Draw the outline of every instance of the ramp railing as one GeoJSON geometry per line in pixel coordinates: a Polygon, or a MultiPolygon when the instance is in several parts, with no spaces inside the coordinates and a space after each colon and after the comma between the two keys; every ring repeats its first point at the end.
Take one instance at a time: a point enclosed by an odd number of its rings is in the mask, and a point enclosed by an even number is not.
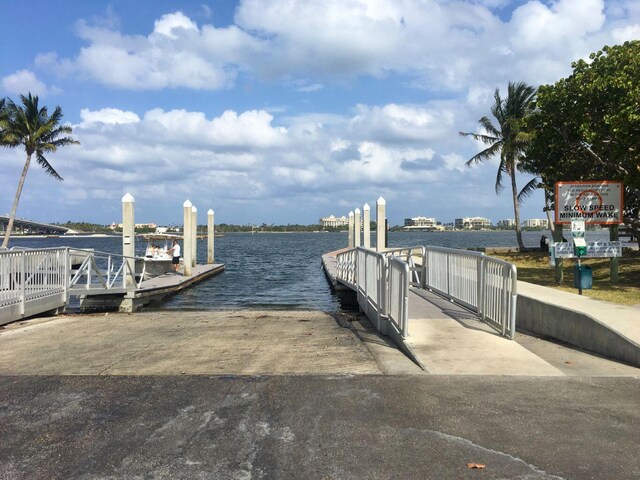
{"type": "Polygon", "coordinates": [[[483,255],[483,253],[442,247],[427,247],[423,258],[422,279],[421,287],[435,292],[477,313],[481,319],[494,327],[504,336],[515,338],[515,318],[517,295],[517,271],[515,266],[507,262],[483,255]]]}
{"type": "Polygon", "coordinates": [[[139,287],[144,278],[146,268],[144,259],[137,257],[131,257],[115,254],[91,250],[75,249],[69,249],[72,256],[76,258],[84,258],[78,269],[72,268],[70,271],[72,275],[70,282],[71,293],[85,293],[78,290],[92,291],[105,290],[113,291],[118,290],[125,290],[135,287],[139,287]],[[142,271],[136,274],[135,263],[137,259],[142,265],[142,271]],[[130,278],[130,283],[133,287],[128,286],[127,278],[130,278]],[[140,278],[135,281],[136,277],[140,278]]]}
{"type": "Polygon", "coordinates": [[[380,253],[360,247],[337,254],[337,279],[357,292],[359,305],[380,331],[384,333],[387,323],[392,324],[403,337],[408,334],[408,292],[410,286],[431,290],[471,310],[506,337],[514,338],[515,333],[517,290],[517,272],[515,266],[507,262],[486,256],[482,253],[441,247],[419,247],[393,249],[380,253]]]}
{"type": "Polygon", "coordinates": [[[409,290],[410,268],[408,263],[397,257],[392,256],[388,258],[388,291],[389,301],[388,316],[389,320],[398,330],[402,337],[406,337],[408,333],[408,296],[409,290]]]}
{"type": "Polygon", "coordinates": [[[63,248],[49,248],[36,250],[20,249],[0,251],[0,324],[9,322],[30,315],[62,307],[65,303],[69,287],[67,270],[68,250],[63,248]]]}
{"type": "Polygon", "coordinates": [[[408,292],[410,276],[408,264],[401,259],[389,256],[361,247],[337,254],[337,279],[357,292],[359,305],[378,330],[385,334],[388,334],[388,327],[392,328],[398,334],[403,336],[407,335],[408,315],[408,292]]]}
{"type": "Polygon", "coordinates": [[[77,296],[107,293],[122,293],[140,286],[145,274],[144,260],[140,262],[142,266],[140,272],[136,273],[135,262],[145,259],[89,250],[65,247],[37,249],[17,248],[0,251],[0,325],[25,317],[64,307],[68,302],[70,296],[77,296]]]}

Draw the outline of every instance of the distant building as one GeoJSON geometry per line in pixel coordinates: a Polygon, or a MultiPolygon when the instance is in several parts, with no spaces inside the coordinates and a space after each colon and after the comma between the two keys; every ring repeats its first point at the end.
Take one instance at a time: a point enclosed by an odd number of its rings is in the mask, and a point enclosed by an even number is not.
{"type": "Polygon", "coordinates": [[[548,228],[549,224],[548,223],[548,219],[527,219],[522,222],[522,226],[526,228],[548,228]]]}
{"type": "MultiPolygon", "coordinates": [[[[134,228],[141,228],[156,229],[157,225],[154,223],[141,223],[139,224],[135,224],[134,228]]],[[[122,229],[123,227],[123,223],[117,224],[115,222],[111,224],[110,228],[113,230],[118,229],[122,229]]]]}
{"type": "Polygon", "coordinates": [[[502,228],[515,228],[516,223],[515,219],[502,219],[504,220],[499,220],[497,223],[497,227],[502,228]]]}
{"type": "Polygon", "coordinates": [[[421,229],[430,230],[436,230],[442,228],[438,224],[436,218],[420,217],[415,217],[411,218],[406,218],[404,221],[404,225],[403,229],[410,230],[417,230],[421,229]]]}
{"type": "Polygon", "coordinates": [[[492,225],[490,219],[482,217],[465,217],[461,218],[456,218],[454,224],[456,229],[470,229],[477,230],[490,228],[492,225]]]}
{"type": "Polygon", "coordinates": [[[344,216],[337,218],[333,215],[328,216],[330,217],[324,217],[319,220],[320,225],[324,228],[333,228],[345,226],[348,226],[349,222],[346,216],[344,216]]]}

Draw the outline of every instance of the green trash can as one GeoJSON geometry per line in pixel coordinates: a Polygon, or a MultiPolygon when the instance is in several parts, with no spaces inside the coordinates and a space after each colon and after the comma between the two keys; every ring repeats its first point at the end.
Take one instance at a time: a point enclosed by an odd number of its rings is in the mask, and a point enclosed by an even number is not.
{"type": "Polygon", "coordinates": [[[579,289],[592,289],[592,268],[588,266],[582,265],[574,265],[574,288],[579,289]]]}

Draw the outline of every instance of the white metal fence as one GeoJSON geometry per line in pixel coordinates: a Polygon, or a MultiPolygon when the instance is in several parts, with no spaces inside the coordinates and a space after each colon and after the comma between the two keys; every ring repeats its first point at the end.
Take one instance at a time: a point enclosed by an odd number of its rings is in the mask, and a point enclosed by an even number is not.
{"type": "MultiPolygon", "coordinates": [[[[20,250],[4,251],[0,252],[0,320],[4,323],[10,321],[9,316],[25,316],[29,314],[28,304],[38,305],[42,308],[50,304],[51,299],[60,299],[65,298],[68,287],[67,262],[68,254],[67,249],[20,250]],[[8,317],[4,318],[3,312],[8,317]]],[[[60,300],[54,300],[54,304],[58,304],[60,300]]]]}
{"type": "Polygon", "coordinates": [[[25,317],[64,307],[68,302],[70,296],[77,296],[106,293],[123,293],[129,289],[139,287],[145,273],[143,262],[140,272],[135,273],[135,264],[136,258],[101,252],[64,247],[64,248],[28,249],[16,249],[0,251],[0,325],[25,317]]]}
{"type": "Polygon", "coordinates": [[[515,266],[505,261],[486,256],[482,253],[441,247],[426,247],[423,259],[421,287],[434,291],[468,308],[476,313],[485,321],[500,331],[502,335],[514,338],[515,332],[515,318],[517,295],[517,272],[515,266]]]}
{"type": "Polygon", "coordinates": [[[338,270],[337,275],[338,280],[356,290],[360,307],[378,330],[387,335],[389,326],[402,336],[406,336],[408,321],[408,307],[409,268],[407,263],[398,258],[393,258],[362,247],[354,249],[338,254],[337,259],[338,270]]]}
{"type": "Polygon", "coordinates": [[[360,247],[337,255],[337,279],[358,292],[359,305],[383,334],[388,320],[403,337],[408,334],[408,292],[410,286],[431,290],[477,313],[482,320],[493,326],[505,336],[513,338],[515,334],[515,318],[517,294],[517,274],[515,266],[507,262],[489,257],[477,252],[439,247],[419,247],[392,249],[383,254],[360,247]]]}

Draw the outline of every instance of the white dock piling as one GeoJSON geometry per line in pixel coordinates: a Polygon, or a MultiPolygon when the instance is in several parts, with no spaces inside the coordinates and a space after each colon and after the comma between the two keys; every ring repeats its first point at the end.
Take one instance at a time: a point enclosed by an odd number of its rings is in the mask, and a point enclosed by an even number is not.
{"type": "Polygon", "coordinates": [[[348,239],[348,248],[353,248],[354,244],[354,237],[353,233],[354,229],[354,212],[350,211],[348,215],[349,220],[348,239]]]}
{"type": "MultiPolygon", "coordinates": [[[[123,255],[128,257],[135,257],[135,227],[134,210],[135,202],[134,197],[128,193],[122,197],[122,209],[123,227],[122,231],[123,247],[123,255]]],[[[133,273],[135,273],[135,258],[129,258],[127,261],[130,273],[127,273],[125,283],[127,287],[136,285],[135,279],[133,273]]]]}
{"type": "Polygon", "coordinates": [[[183,228],[183,256],[184,276],[191,276],[192,272],[192,265],[191,261],[193,256],[192,251],[193,247],[192,234],[192,203],[188,200],[186,200],[183,205],[183,219],[184,223],[183,228]]]}
{"type": "Polygon", "coordinates": [[[367,203],[363,207],[363,247],[369,249],[370,247],[370,207],[367,203]]]}
{"type": "Polygon", "coordinates": [[[361,247],[361,213],[359,208],[356,208],[354,213],[354,247],[361,247]]]}
{"type": "Polygon", "coordinates": [[[379,252],[386,250],[385,232],[386,234],[386,202],[383,197],[379,197],[376,203],[376,234],[377,232],[376,250],[379,252]]]}
{"type": "Polygon", "coordinates": [[[197,209],[194,204],[192,207],[192,248],[191,267],[195,267],[197,263],[197,209]]]}
{"type": "Polygon", "coordinates": [[[208,213],[208,249],[207,264],[214,264],[214,238],[215,234],[214,223],[214,211],[210,208],[207,213],[208,213]]]}

